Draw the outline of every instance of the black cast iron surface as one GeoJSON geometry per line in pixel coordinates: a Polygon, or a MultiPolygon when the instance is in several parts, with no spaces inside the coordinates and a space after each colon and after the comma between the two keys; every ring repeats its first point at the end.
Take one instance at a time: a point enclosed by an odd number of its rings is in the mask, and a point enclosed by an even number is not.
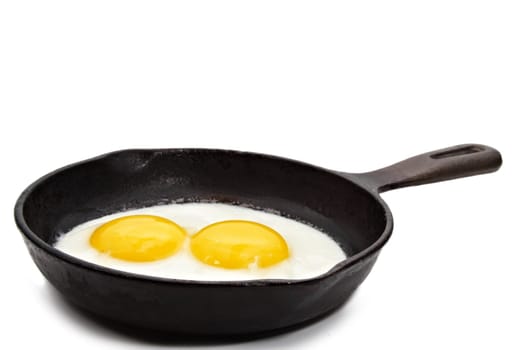
{"type": "Polygon", "coordinates": [[[368,275],[382,247],[391,235],[393,222],[390,211],[378,194],[382,191],[495,171],[501,166],[501,156],[495,149],[482,145],[469,144],[423,154],[373,172],[361,174],[342,173],[279,157],[244,152],[208,149],[125,150],[111,153],[62,168],[39,179],[22,193],[15,206],[15,220],[36,265],[52,285],[71,303],[105,319],[135,327],[174,333],[216,335],[250,334],[282,329],[314,319],[340,306],[368,275]],[[274,212],[318,227],[338,242],[347,254],[347,259],[328,272],[315,278],[302,280],[265,280],[226,282],[177,280],[137,275],[106,268],[77,259],[52,248],[57,235],[89,220],[119,211],[165,203],[205,201],[245,205],[274,212]]]}

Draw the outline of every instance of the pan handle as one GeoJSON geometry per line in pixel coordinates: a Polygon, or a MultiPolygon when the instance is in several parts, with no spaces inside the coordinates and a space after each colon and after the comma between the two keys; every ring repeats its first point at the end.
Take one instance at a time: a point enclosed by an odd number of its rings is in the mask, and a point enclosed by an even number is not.
{"type": "Polygon", "coordinates": [[[499,169],[502,163],[501,154],[495,149],[488,146],[477,144],[463,144],[422,154],[402,161],[387,167],[370,172],[358,174],[353,174],[353,177],[370,188],[379,193],[398,188],[437,182],[458,178],[493,172],[499,169]]]}

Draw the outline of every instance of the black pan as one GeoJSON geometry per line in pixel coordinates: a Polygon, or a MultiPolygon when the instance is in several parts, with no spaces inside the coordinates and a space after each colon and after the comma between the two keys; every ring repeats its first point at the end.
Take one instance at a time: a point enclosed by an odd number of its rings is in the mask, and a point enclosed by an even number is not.
{"type": "Polygon", "coordinates": [[[378,193],[396,188],[435,182],[496,171],[501,166],[501,156],[494,148],[469,143],[420,155],[379,170],[362,174],[353,174],[329,170],[292,160],[266,155],[234,151],[203,149],[124,150],[107,154],[62,168],[43,177],[28,187],[20,196],[15,206],[15,219],[35,264],[49,281],[69,302],[104,319],[134,327],[175,333],[217,335],[250,334],[281,329],[314,319],[340,306],[368,275],[381,249],[391,235],[393,223],[391,213],[378,193]],[[305,280],[266,280],[227,282],[203,282],[142,276],[106,268],[80,260],[54,249],[52,245],[58,234],[86,221],[122,210],[175,202],[193,202],[197,201],[240,204],[274,212],[318,227],[336,240],[347,254],[347,259],[323,275],[305,280]]]}

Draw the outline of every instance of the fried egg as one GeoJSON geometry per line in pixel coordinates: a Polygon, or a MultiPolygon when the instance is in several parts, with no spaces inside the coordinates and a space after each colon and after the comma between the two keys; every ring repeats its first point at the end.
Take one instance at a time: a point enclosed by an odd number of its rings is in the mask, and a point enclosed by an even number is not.
{"type": "Polygon", "coordinates": [[[59,236],[54,246],[65,253],[86,261],[109,268],[142,275],[178,279],[206,281],[231,281],[265,279],[302,279],[315,277],[326,272],[347,257],[341,247],[325,233],[309,225],[271,213],[239,206],[216,203],[185,203],[163,205],[125,211],[102,217],[82,224],[59,236]]]}

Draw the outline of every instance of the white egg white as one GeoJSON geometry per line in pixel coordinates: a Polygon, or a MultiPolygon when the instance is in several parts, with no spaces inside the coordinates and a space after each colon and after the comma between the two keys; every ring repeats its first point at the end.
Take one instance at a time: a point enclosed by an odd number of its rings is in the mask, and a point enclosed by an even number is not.
{"type": "Polygon", "coordinates": [[[217,203],[188,203],[163,205],[121,212],[103,217],[84,223],[61,235],[55,244],[55,248],[75,257],[93,263],[118,270],[144,275],[177,279],[208,281],[232,281],[262,279],[302,279],[314,277],[324,273],[346,258],[345,253],[337,243],[326,234],[308,225],[277,215],[244,207],[217,203]],[[288,244],[290,254],[289,258],[275,265],[266,268],[226,269],[207,265],[195,258],[190,251],[188,238],[177,253],[167,258],[151,262],[130,262],[114,258],[95,249],[89,243],[90,236],[97,227],[115,218],[136,214],[145,214],[161,216],[171,220],[185,228],[190,236],[209,224],[220,221],[237,219],[254,221],[268,226],[280,233],[288,244]]]}

